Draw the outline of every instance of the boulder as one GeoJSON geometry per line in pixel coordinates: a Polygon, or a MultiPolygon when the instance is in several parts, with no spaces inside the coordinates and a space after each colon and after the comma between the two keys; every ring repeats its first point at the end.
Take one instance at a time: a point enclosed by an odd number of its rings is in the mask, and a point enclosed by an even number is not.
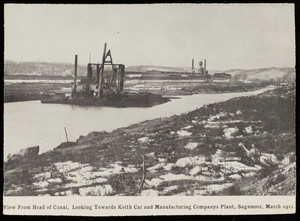
{"type": "Polygon", "coordinates": [[[155,187],[156,188],[163,182],[165,181],[159,178],[154,178],[151,180],[147,180],[146,184],[147,183],[150,187],[155,187]]]}
{"type": "Polygon", "coordinates": [[[34,157],[38,155],[39,151],[39,146],[34,146],[32,147],[24,148],[19,151],[18,155],[20,155],[22,157],[34,157]]]}
{"type": "Polygon", "coordinates": [[[197,148],[199,144],[200,143],[194,142],[189,142],[189,144],[188,142],[184,148],[186,149],[193,150],[197,148]]]}
{"type": "Polygon", "coordinates": [[[196,175],[201,172],[201,168],[198,164],[198,166],[196,166],[192,169],[190,170],[189,174],[192,175],[196,175]]]}
{"type": "Polygon", "coordinates": [[[277,158],[274,154],[262,153],[259,159],[261,164],[267,166],[277,166],[279,163],[277,158]]]}
{"type": "Polygon", "coordinates": [[[234,138],[232,137],[240,130],[236,127],[232,127],[234,128],[225,128],[223,131],[224,135],[223,133],[223,137],[227,138],[228,139],[234,138]]]}
{"type": "Polygon", "coordinates": [[[32,158],[38,155],[39,151],[39,146],[34,146],[32,147],[24,148],[19,151],[19,153],[13,154],[9,154],[7,155],[7,159],[8,161],[15,160],[26,157],[31,158],[32,158]]]}
{"type": "Polygon", "coordinates": [[[7,155],[7,161],[10,161],[15,159],[19,157],[18,156],[17,154],[11,154],[11,153],[7,155]]]}
{"type": "Polygon", "coordinates": [[[152,140],[148,137],[142,137],[138,139],[139,142],[144,143],[150,142],[152,140]]]}
{"type": "Polygon", "coordinates": [[[206,157],[203,155],[198,155],[200,156],[190,157],[180,158],[178,161],[177,159],[176,166],[180,167],[184,167],[191,166],[201,165],[206,162],[206,157]]]}
{"type": "Polygon", "coordinates": [[[177,134],[182,137],[186,136],[190,136],[193,134],[184,130],[180,130],[176,132],[178,133],[177,134]]]}

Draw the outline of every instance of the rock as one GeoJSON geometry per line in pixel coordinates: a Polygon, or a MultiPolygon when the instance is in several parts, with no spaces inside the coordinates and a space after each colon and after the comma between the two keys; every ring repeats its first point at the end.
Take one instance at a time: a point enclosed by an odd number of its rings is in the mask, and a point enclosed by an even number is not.
{"type": "Polygon", "coordinates": [[[221,166],[221,171],[225,174],[232,173],[236,173],[241,171],[246,172],[257,171],[261,169],[256,167],[251,167],[236,161],[230,161],[228,162],[221,162],[216,165],[221,166]]]}
{"type": "Polygon", "coordinates": [[[39,151],[39,146],[35,146],[26,148],[20,150],[18,154],[22,157],[34,157],[38,155],[39,151]]]}
{"type": "Polygon", "coordinates": [[[32,184],[34,187],[39,188],[44,188],[48,186],[50,184],[46,181],[38,181],[40,182],[36,182],[32,184]]]}
{"type": "Polygon", "coordinates": [[[246,178],[252,177],[256,175],[256,173],[254,172],[249,172],[245,173],[242,173],[242,176],[246,178]]]}
{"type": "Polygon", "coordinates": [[[193,150],[197,148],[199,143],[193,142],[189,142],[189,144],[188,142],[184,148],[186,149],[193,150]]]}
{"type": "Polygon", "coordinates": [[[200,165],[204,163],[206,159],[205,156],[200,155],[200,156],[191,157],[187,157],[178,159],[175,165],[179,167],[185,167],[189,166],[200,165]]]}
{"type": "Polygon", "coordinates": [[[237,110],[236,113],[236,115],[242,115],[242,111],[241,110],[237,110]]]}
{"type": "Polygon", "coordinates": [[[155,156],[155,152],[153,152],[145,154],[145,156],[150,157],[151,157],[155,156]]]}
{"type": "Polygon", "coordinates": [[[6,191],[4,191],[4,195],[9,196],[20,196],[24,195],[24,192],[23,187],[16,187],[15,189],[11,189],[6,191]]]}
{"type": "Polygon", "coordinates": [[[65,191],[65,193],[66,196],[70,196],[74,195],[72,191],[73,190],[69,190],[65,191]]]}
{"type": "Polygon", "coordinates": [[[229,178],[237,180],[237,179],[241,179],[242,178],[241,175],[237,174],[232,174],[234,175],[230,175],[229,178]]]}
{"type": "Polygon", "coordinates": [[[11,161],[12,160],[17,159],[18,155],[16,154],[11,154],[11,153],[7,155],[7,161],[11,161]]]}
{"type": "Polygon", "coordinates": [[[147,168],[148,171],[152,171],[153,172],[155,170],[157,170],[164,167],[164,164],[162,163],[160,163],[152,167],[147,168]]]}
{"type": "Polygon", "coordinates": [[[25,157],[32,158],[38,155],[39,151],[39,146],[34,146],[32,147],[24,148],[19,151],[19,153],[13,154],[8,154],[7,156],[7,160],[10,161],[19,159],[25,157]]]}
{"type": "Polygon", "coordinates": [[[158,178],[164,179],[162,180],[167,181],[182,180],[187,180],[191,179],[191,177],[183,174],[174,174],[169,173],[169,174],[162,175],[158,178]]]}
{"type": "Polygon", "coordinates": [[[79,194],[82,196],[104,196],[109,195],[113,193],[113,189],[112,189],[111,185],[103,185],[105,186],[99,185],[101,186],[96,186],[80,188],[79,190],[79,194]]]}
{"type": "Polygon", "coordinates": [[[100,177],[96,178],[91,180],[93,184],[94,182],[95,184],[98,183],[96,184],[107,182],[108,180],[108,179],[100,177]]]}
{"type": "Polygon", "coordinates": [[[199,166],[197,166],[193,168],[189,173],[191,175],[196,175],[201,172],[201,167],[199,166]]]}
{"type": "Polygon", "coordinates": [[[185,158],[181,158],[178,160],[177,161],[175,165],[179,167],[185,167],[193,165],[193,163],[192,158],[186,157],[185,158]]]}
{"type": "Polygon", "coordinates": [[[281,173],[287,175],[291,173],[295,173],[296,171],[296,162],[294,162],[288,165],[283,168],[281,173]]]}
{"type": "Polygon", "coordinates": [[[33,178],[33,179],[42,180],[47,179],[51,177],[51,172],[43,172],[45,173],[36,174],[33,178]]]}
{"type": "Polygon", "coordinates": [[[226,179],[223,177],[215,178],[211,176],[197,175],[199,176],[195,176],[194,179],[201,182],[201,181],[212,182],[218,182],[223,181],[226,179]]]}
{"type": "Polygon", "coordinates": [[[232,128],[225,128],[223,131],[224,135],[222,136],[228,139],[234,138],[233,137],[233,135],[237,133],[237,132],[240,130],[236,127],[232,128]]]}
{"type": "Polygon", "coordinates": [[[159,196],[159,192],[157,190],[147,189],[149,190],[144,190],[141,192],[141,196],[159,196]]]}
{"type": "Polygon", "coordinates": [[[247,127],[244,128],[246,129],[244,129],[247,134],[252,134],[253,132],[252,126],[251,125],[247,127]]]}
{"type": "Polygon", "coordinates": [[[126,173],[134,173],[138,172],[138,169],[137,169],[133,167],[125,167],[124,170],[126,173]]]}
{"type": "Polygon", "coordinates": [[[64,192],[57,192],[53,195],[56,196],[66,196],[66,193],[64,192]]]}
{"type": "Polygon", "coordinates": [[[47,180],[47,182],[52,183],[61,183],[62,181],[62,179],[60,178],[51,178],[47,180]]]}
{"type": "Polygon", "coordinates": [[[83,167],[83,164],[77,163],[79,162],[66,161],[64,162],[58,162],[54,164],[56,168],[60,173],[65,172],[66,172],[77,169],[83,167]]]}
{"type": "Polygon", "coordinates": [[[214,154],[210,156],[211,158],[212,163],[215,164],[220,163],[218,162],[233,161],[238,161],[242,158],[238,157],[236,157],[232,156],[232,153],[227,152],[220,149],[216,149],[218,150],[214,154]]]}
{"type": "Polygon", "coordinates": [[[92,171],[94,168],[91,166],[85,166],[79,170],[81,171],[79,172],[83,173],[92,171]]]}
{"type": "Polygon", "coordinates": [[[213,162],[215,164],[220,162],[225,160],[222,160],[229,155],[224,151],[219,149],[216,150],[218,151],[214,152],[216,153],[210,156],[211,158],[212,164],[213,162]]]}
{"type": "Polygon", "coordinates": [[[218,120],[222,117],[226,117],[227,115],[227,113],[221,112],[219,114],[212,116],[210,114],[210,118],[209,116],[208,121],[213,121],[218,120]]]}
{"type": "Polygon", "coordinates": [[[211,128],[209,129],[216,128],[220,128],[220,125],[216,124],[207,124],[203,127],[206,128],[211,128]]]}
{"type": "Polygon", "coordinates": [[[164,170],[168,171],[172,170],[172,168],[176,165],[172,163],[168,163],[165,167],[164,165],[164,170]]]}
{"type": "Polygon", "coordinates": [[[212,173],[208,171],[201,171],[201,174],[205,176],[212,176],[212,173]]]}
{"type": "Polygon", "coordinates": [[[292,152],[287,154],[286,154],[282,161],[280,162],[284,165],[288,165],[296,161],[296,156],[294,152],[292,152]]]}
{"type": "Polygon", "coordinates": [[[153,178],[151,181],[149,180],[148,179],[146,183],[151,187],[155,187],[155,188],[161,184],[161,183],[165,181],[159,178],[153,178]]]}
{"type": "Polygon", "coordinates": [[[179,130],[178,132],[177,130],[177,134],[180,136],[190,136],[193,134],[184,130],[179,130]]]}
{"type": "Polygon", "coordinates": [[[152,140],[148,137],[141,137],[143,138],[139,138],[138,141],[144,143],[150,142],[152,140]]]}
{"type": "Polygon", "coordinates": [[[171,186],[165,187],[162,192],[164,194],[168,194],[173,192],[174,191],[178,190],[179,188],[179,186],[177,185],[173,185],[171,186]]]}
{"type": "Polygon", "coordinates": [[[273,154],[263,153],[261,153],[261,155],[259,159],[259,160],[261,163],[262,164],[266,166],[275,166],[279,164],[277,157],[273,154]]]}
{"type": "Polygon", "coordinates": [[[165,163],[167,160],[168,159],[162,158],[158,158],[158,161],[162,163],[165,163]]]}
{"type": "Polygon", "coordinates": [[[225,183],[223,184],[214,184],[206,186],[207,195],[208,194],[210,194],[219,192],[224,190],[234,185],[232,184],[234,183],[225,183]]]}

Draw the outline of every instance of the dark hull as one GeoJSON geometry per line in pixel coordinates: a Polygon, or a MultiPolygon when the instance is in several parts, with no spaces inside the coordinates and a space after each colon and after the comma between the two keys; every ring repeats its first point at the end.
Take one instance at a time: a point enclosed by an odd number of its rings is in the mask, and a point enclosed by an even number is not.
{"type": "Polygon", "coordinates": [[[55,98],[44,96],[41,99],[41,103],[52,103],[65,104],[85,106],[98,106],[121,107],[149,107],[164,103],[169,101],[169,98],[163,97],[164,96],[149,93],[148,94],[126,95],[118,95],[108,96],[101,98],[86,98],[82,97],[72,98],[55,98]]]}

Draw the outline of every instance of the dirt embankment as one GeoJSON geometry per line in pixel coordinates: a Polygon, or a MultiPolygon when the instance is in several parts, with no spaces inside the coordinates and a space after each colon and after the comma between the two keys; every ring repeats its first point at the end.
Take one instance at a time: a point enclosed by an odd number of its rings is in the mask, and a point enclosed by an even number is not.
{"type": "Polygon", "coordinates": [[[81,136],[76,143],[69,146],[65,144],[49,152],[40,155],[33,159],[25,159],[4,163],[4,195],[294,195],[296,182],[295,169],[295,87],[284,87],[257,96],[236,98],[223,102],[209,105],[194,111],[178,116],[147,121],[111,132],[93,132],[86,136],[81,136]],[[248,151],[255,147],[257,155],[252,159],[248,151]],[[241,142],[247,150],[241,147],[241,142]]]}

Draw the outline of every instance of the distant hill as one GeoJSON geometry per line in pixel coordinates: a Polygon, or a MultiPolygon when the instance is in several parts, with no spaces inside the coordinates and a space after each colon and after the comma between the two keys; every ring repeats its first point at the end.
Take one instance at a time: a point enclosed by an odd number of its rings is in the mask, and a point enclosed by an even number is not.
{"type": "MultiPolygon", "coordinates": [[[[36,62],[24,62],[4,61],[4,75],[18,75],[22,74],[29,75],[52,75],[69,76],[73,76],[74,72],[74,64],[66,63],[58,63],[36,62]]],[[[272,80],[283,79],[289,81],[295,81],[296,73],[295,68],[280,68],[270,67],[272,68],[248,69],[250,70],[240,69],[232,69],[224,71],[212,70],[208,69],[208,73],[212,75],[217,72],[224,72],[230,74],[235,78],[239,79],[256,80],[272,80]]],[[[128,66],[125,68],[127,72],[136,72],[159,71],[182,72],[191,72],[191,67],[170,67],[160,66],[142,65],[137,66],[128,66]]],[[[78,76],[82,76],[86,75],[86,66],[78,65],[78,76]]],[[[197,73],[197,66],[195,70],[197,73]]]]}
{"type": "Polygon", "coordinates": [[[296,73],[295,68],[278,68],[273,67],[269,68],[251,69],[250,70],[238,69],[231,69],[224,72],[230,74],[234,77],[239,79],[256,80],[272,80],[283,79],[289,81],[295,81],[296,73]]]}
{"type": "MultiPolygon", "coordinates": [[[[4,64],[4,75],[53,75],[68,76],[72,76],[74,73],[74,64],[62,63],[58,63],[36,62],[23,62],[5,61],[4,64]]],[[[86,72],[86,67],[78,65],[78,75],[84,75],[86,72]]]]}

